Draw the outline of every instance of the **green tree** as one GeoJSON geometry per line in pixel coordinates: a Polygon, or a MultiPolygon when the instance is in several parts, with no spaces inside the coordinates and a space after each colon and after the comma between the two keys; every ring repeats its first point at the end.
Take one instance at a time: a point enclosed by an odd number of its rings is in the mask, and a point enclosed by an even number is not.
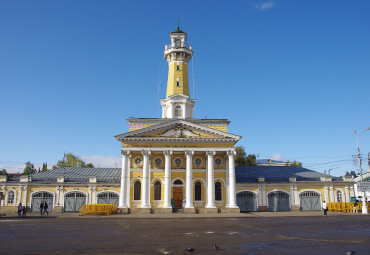
{"type": "Polygon", "coordinates": [[[23,172],[22,175],[27,175],[32,174],[37,172],[37,171],[34,166],[34,164],[29,161],[28,160],[25,164],[25,167],[23,172]]]}
{"type": "Polygon", "coordinates": [[[256,164],[256,155],[254,154],[250,154],[246,157],[245,164],[247,166],[255,166],[256,164]]]}
{"type": "Polygon", "coordinates": [[[345,175],[346,176],[353,176],[354,178],[358,177],[358,174],[354,171],[349,172],[347,171],[345,175]]]}
{"type": "Polygon", "coordinates": [[[8,176],[8,174],[6,170],[7,169],[1,169],[0,171],[0,175],[4,175],[8,176]]]}
{"type": "Polygon", "coordinates": [[[85,168],[87,167],[94,168],[94,165],[91,163],[87,163],[85,162],[77,156],[72,153],[67,153],[66,155],[65,153],[63,159],[58,161],[56,165],[57,166],[53,166],[53,169],[57,168],[66,167],[81,167],[85,168]]]}
{"type": "Polygon", "coordinates": [[[48,170],[47,167],[47,163],[43,163],[42,167],[41,172],[44,172],[48,170]]]}
{"type": "Polygon", "coordinates": [[[242,146],[237,146],[235,149],[236,153],[235,158],[235,165],[238,166],[245,166],[246,157],[246,153],[244,147],[242,146]]]}
{"type": "Polygon", "coordinates": [[[302,162],[299,162],[295,160],[291,162],[288,160],[286,163],[287,166],[293,166],[302,167],[302,162]]]}
{"type": "Polygon", "coordinates": [[[237,146],[235,149],[236,153],[235,158],[235,165],[238,166],[255,166],[256,164],[256,155],[252,154],[247,155],[243,146],[237,146]]]}

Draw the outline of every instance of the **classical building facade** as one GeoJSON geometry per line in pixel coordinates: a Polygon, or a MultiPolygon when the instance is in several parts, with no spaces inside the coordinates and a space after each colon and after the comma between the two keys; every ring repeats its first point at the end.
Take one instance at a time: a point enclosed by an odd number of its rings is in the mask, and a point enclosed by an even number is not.
{"type": "Polygon", "coordinates": [[[350,178],[338,178],[303,168],[268,164],[252,167],[235,167],[235,154],[234,145],[240,140],[240,136],[228,133],[228,126],[230,122],[226,119],[197,119],[193,116],[195,100],[190,98],[188,72],[188,64],[193,54],[192,47],[186,43],[188,34],[178,29],[170,34],[170,44],[165,46],[164,56],[169,66],[166,98],[161,100],[162,110],[162,118],[131,118],[127,120],[129,129],[127,133],[120,134],[115,137],[121,145],[122,168],[60,168],[27,176],[13,177],[0,176],[0,190],[4,195],[1,205],[2,212],[16,212],[16,207],[20,202],[29,207],[31,211],[38,211],[41,200],[47,202],[51,211],[76,212],[82,204],[117,204],[121,213],[173,213],[178,207],[185,213],[205,213],[257,211],[321,210],[321,201],[334,202],[347,202],[354,195],[353,182],[350,178]]]}
{"type": "Polygon", "coordinates": [[[203,209],[209,212],[224,208],[231,212],[239,209],[236,203],[236,191],[234,149],[234,145],[241,137],[227,132],[229,121],[225,119],[193,119],[195,100],[190,98],[189,91],[188,64],[193,54],[192,46],[186,44],[187,34],[178,29],[170,34],[170,44],[165,46],[164,56],[168,63],[168,78],[166,98],[161,100],[162,110],[162,119],[138,118],[128,118],[129,132],[115,136],[122,146],[122,166],[119,208],[123,209],[134,208],[143,211],[153,208],[160,208],[162,212],[172,212],[172,207],[181,207],[184,202],[185,212],[194,212],[198,209],[203,209]]]}

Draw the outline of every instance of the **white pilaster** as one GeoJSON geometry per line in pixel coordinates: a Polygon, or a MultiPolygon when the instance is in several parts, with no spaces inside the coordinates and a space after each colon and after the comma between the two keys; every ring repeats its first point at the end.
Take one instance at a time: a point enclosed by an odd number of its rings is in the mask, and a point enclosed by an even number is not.
{"type": "Polygon", "coordinates": [[[206,153],[208,158],[207,163],[207,203],[205,207],[206,208],[216,208],[215,203],[215,197],[214,170],[214,158],[215,152],[213,151],[209,151],[206,153]]]}
{"type": "Polygon", "coordinates": [[[92,203],[95,204],[96,204],[96,186],[93,186],[93,190],[92,203]]]}
{"type": "Polygon", "coordinates": [[[164,199],[164,203],[163,208],[172,208],[171,201],[171,159],[172,151],[166,150],[165,152],[164,150],[165,160],[165,184],[164,199]]]}
{"type": "Polygon", "coordinates": [[[346,200],[343,202],[349,202],[349,192],[348,185],[346,185],[346,186],[345,190],[346,188],[345,195],[344,196],[346,200]]]}
{"type": "Polygon", "coordinates": [[[229,165],[229,170],[228,174],[229,178],[229,208],[239,208],[236,203],[236,186],[235,167],[235,151],[228,151],[228,154],[227,152],[229,159],[228,161],[229,165]]]}
{"type": "Polygon", "coordinates": [[[27,200],[27,192],[28,188],[27,185],[23,187],[23,194],[22,203],[25,207],[26,206],[27,200]]]}
{"type": "Polygon", "coordinates": [[[325,184],[324,190],[324,194],[325,196],[324,201],[328,203],[329,201],[330,203],[329,199],[329,195],[328,188],[325,184]]]}
{"type": "Polygon", "coordinates": [[[128,161],[129,151],[125,151],[123,150],[121,151],[122,157],[122,161],[121,180],[120,190],[119,203],[119,208],[127,208],[127,194],[126,181],[127,175],[128,161]]]}
{"type": "Polygon", "coordinates": [[[151,153],[149,150],[142,150],[143,160],[143,177],[142,196],[142,201],[141,208],[150,208],[150,200],[149,202],[150,194],[150,182],[149,177],[150,179],[149,166],[149,157],[151,153]]]}
{"type": "Polygon", "coordinates": [[[87,202],[87,204],[92,204],[92,188],[93,187],[89,186],[89,191],[88,195],[89,195],[87,202]]]}
{"type": "Polygon", "coordinates": [[[193,187],[192,168],[192,157],[194,153],[193,151],[185,151],[186,159],[186,201],[185,208],[194,208],[193,203],[193,187]]]}
{"type": "Polygon", "coordinates": [[[16,205],[19,205],[17,204],[21,203],[22,197],[22,186],[19,186],[19,187],[18,191],[19,189],[18,194],[16,205]]]}
{"type": "Polygon", "coordinates": [[[262,185],[262,192],[263,206],[267,206],[268,205],[267,200],[266,190],[266,186],[264,185],[262,185]]]}

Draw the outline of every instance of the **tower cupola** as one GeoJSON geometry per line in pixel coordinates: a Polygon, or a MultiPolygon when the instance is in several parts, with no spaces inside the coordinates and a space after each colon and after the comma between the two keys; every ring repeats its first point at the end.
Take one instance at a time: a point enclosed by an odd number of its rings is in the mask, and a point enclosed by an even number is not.
{"type": "Polygon", "coordinates": [[[164,56],[168,63],[168,76],[166,98],[161,100],[161,104],[163,108],[162,113],[162,118],[193,118],[193,108],[195,101],[190,99],[189,88],[188,67],[188,63],[191,59],[193,55],[192,46],[186,43],[187,38],[187,34],[178,27],[174,32],[170,33],[170,40],[171,44],[165,45],[164,56]]]}

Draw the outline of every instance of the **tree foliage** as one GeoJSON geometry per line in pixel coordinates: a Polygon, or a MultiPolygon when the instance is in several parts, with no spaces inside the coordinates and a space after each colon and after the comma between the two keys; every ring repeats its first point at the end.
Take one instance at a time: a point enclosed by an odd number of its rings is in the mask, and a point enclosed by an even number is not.
{"type": "Polygon", "coordinates": [[[255,166],[256,164],[256,155],[252,154],[247,155],[243,146],[237,146],[235,149],[236,153],[235,158],[235,165],[238,166],[255,166]]]}
{"type": "Polygon", "coordinates": [[[34,164],[29,161],[28,160],[25,164],[25,167],[23,172],[22,175],[29,175],[37,172],[36,167],[35,169],[34,164]]]}
{"type": "Polygon", "coordinates": [[[41,172],[44,172],[48,170],[47,165],[47,163],[43,163],[42,167],[41,172]]]}
{"type": "Polygon", "coordinates": [[[302,162],[299,162],[295,160],[291,162],[288,160],[286,163],[287,166],[293,166],[302,167],[302,162]]]}
{"type": "Polygon", "coordinates": [[[358,174],[354,171],[348,172],[348,170],[345,174],[345,176],[351,176],[355,178],[359,176],[359,174],[358,174]]]}
{"type": "Polygon", "coordinates": [[[57,166],[53,166],[53,169],[57,168],[66,167],[77,167],[90,168],[94,168],[94,165],[91,163],[87,163],[77,156],[72,153],[65,153],[63,159],[58,161],[56,165],[57,166]]]}
{"type": "Polygon", "coordinates": [[[7,177],[8,174],[6,170],[7,169],[1,169],[0,171],[0,175],[6,175],[7,177]]]}

